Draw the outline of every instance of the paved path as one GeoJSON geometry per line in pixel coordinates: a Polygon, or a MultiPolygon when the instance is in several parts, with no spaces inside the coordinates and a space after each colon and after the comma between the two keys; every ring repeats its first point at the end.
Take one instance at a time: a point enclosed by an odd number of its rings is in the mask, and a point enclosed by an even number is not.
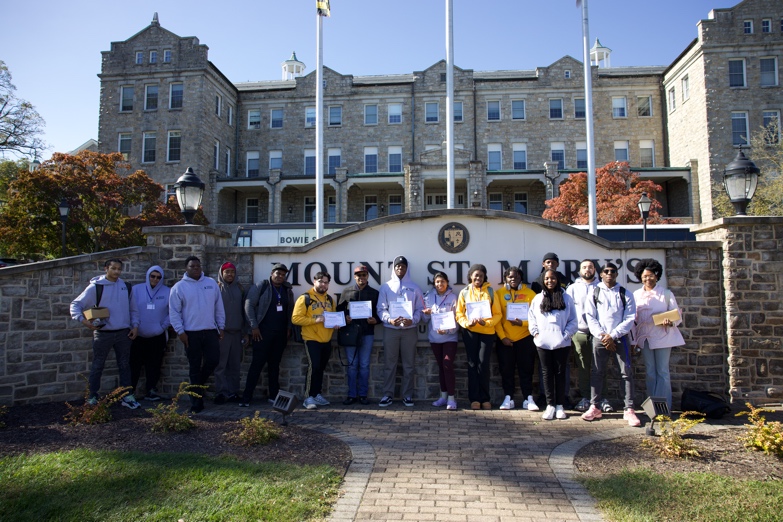
{"type": "MultiPolygon", "coordinates": [[[[344,407],[340,405],[313,410],[299,410],[289,418],[290,423],[327,433],[346,442],[353,452],[353,459],[345,478],[341,496],[331,516],[330,521],[429,521],[498,522],[513,521],[602,520],[593,500],[574,478],[573,458],[578,449],[591,442],[640,432],[626,426],[619,413],[604,416],[600,421],[588,423],[573,415],[566,420],[544,422],[538,413],[519,410],[507,411],[472,411],[463,409],[453,412],[430,407],[429,402],[420,401],[411,409],[397,403],[383,410],[375,405],[344,407]]],[[[264,414],[275,415],[268,404],[247,410],[231,405],[216,407],[211,405],[200,415],[234,417],[249,415],[257,408],[264,414]]]]}

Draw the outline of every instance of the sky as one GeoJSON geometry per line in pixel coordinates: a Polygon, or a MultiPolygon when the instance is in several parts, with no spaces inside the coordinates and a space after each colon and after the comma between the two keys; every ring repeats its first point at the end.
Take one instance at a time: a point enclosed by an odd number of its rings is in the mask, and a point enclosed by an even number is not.
{"type": "MultiPolygon", "coordinates": [[[[32,103],[46,122],[44,139],[50,147],[39,159],[48,159],[53,152],[67,152],[98,136],[101,52],[109,50],[111,41],[125,41],[148,26],[157,11],[161,26],[182,37],[195,36],[209,48],[209,59],[233,82],[281,79],[281,64],[295,51],[298,59],[306,64],[305,74],[314,71],[316,63],[316,17],[314,0],[257,0],[210,2],[203,0],[135,0],[131,3],[111,0],[4,0],[0,5],[4,22],[0,37],[0,56],[12,74],[17,96],[32,103]]],[[[332,16],[323,20],[324,65],[342,74],[363,75],[411,73],[425,69],[445,57],[445,0],[331,0],[332,16]]],[[[533,69],[547,66],[566,55],[582,60],[582,18],[574,0],[453,0],[453,29],[455,66],[476,71],[533,69]]],[[[584,0],[588,2],[591,46],[597,37],[603,45],[612,49],[611,66],[667,66],[697,37],[696,26],[700,19],[706,19],[711,9],[735,6],[740,0],[584,0]]]]}

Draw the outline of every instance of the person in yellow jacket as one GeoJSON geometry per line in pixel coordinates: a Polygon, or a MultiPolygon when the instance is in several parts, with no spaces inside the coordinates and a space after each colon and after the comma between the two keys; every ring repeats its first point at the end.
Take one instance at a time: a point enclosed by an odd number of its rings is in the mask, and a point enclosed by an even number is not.
{"type": "Polygon", "coordinates": [[[485,266],[481,264],[473,264],[468,271],[469,284],[459,293],[456,311],[456,320],[463,328],[463,342],[465,346],[468,362],[468,393],[472,410],[483,409],[487,410],[491,409],[489,385],[490,372],[489,367],[492,346],[496,337],[495,327],[500,323],[502,317],[500,306],[492,288],[487,281],[487,271],[485,266]],[[469,303],[477,303],[486,302],[484,309],[489,308],[489,312],[480,313],[479,306],[475,305],[468,306],[469,303]]]}
{"type": "Polygon", "coordinates": [[[497,335],[496,350],[505,397],[500,410],[510,410],[515,408],[513,397],[515,389],[515,370],[519,373],[520,386],[524,400],[522,407],[535,412],[539,409],[532,397],[532,382],[537,351],[531,335],[528,329],[527,313],[524,309],[526,304],[528,311],[531,302],[535,296],[535,292],[522,282],[524,278],[521,269],[512,265],[504,273],[505,285],[495,290],[495,297],[500,306],[502,319],[494,328],[497,335]],[[512,307],[515,317],[509,320],[508,305],[521,305],[512,307]]]}
{"type": "Polygon", "coordinates": [[[324,312],[335,312],[335,305],[331,296],[327,292],[332,277],[327,272],[319,272],[315,274],[314,287],[298,298],[295,304],[292,316],[292,323],[302,327],[302,337],[305,343],[308,360],[308,369],[305,394],[306,398],[302,405],[307,409],[315,409],[319,406],[326,406],[330,404],[322,395],[323,375],[328,363],[331,353],[331,341],[333,333],[338,327],[327,329],[324,325],[324,312]]]}

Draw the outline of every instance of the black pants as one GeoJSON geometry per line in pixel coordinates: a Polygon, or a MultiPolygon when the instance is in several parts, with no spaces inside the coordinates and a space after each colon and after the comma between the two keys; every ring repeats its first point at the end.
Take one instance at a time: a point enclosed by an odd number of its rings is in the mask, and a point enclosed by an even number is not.
{"type": "Polygon", "coordinates": [[[564,405],[565,397],[565,384],[566,367],[570,350],[570,346],[568,347],[549,350],[538,348],[538,352],[543,378],[543,382],[547,405],[550,406],[564,405]]]}
{"type": "Polygon", "coordinates": [[[307,352],[309,364],[305,396],[314,397],[322,392],[323,380],[323,375],[328,363],[332,349],[331,342],[323,343],[315,341],[306,341],[307,352]]]}
{"type": "Polygon", "coordinates": [[[490,362],[491,350],[494,343],[495,335],[477,333],[463,328],[463,341],[465,346],[468,362],[468,393],[470,402],[490,402],[490,362]]]}
{"type": "Polygon", "coordinates": [[[515,388],[515,372],[518,373],[523,400],[532,394],[532,384],[535,362],[537,358],[536,348],[532,336],[528,336],[513,342],[512,346],[506,346],[498,340],[496,344],[496,349],[504,394],[509,396],[513,399],[515,388]]]}
{"type": "Polygon", "coordinates": [[[142,366],[145,370],[145,387],[147,393],[156,388],[159,380],[166,347],[166,335],[165,332],[157,336],[151,337],[137,337],[133,341],[130,354],[131,384],[135,393],[141,373],[142,366]]]}
{"type": "Polygon", "coordinates": [[[243,395],[243,402],[248,403],[252,400],[254,391],[258,384],[261,373],[265,365],[267,366],[268,382],[268,397],[274,401],[279,391],[279,369],[283,354],[287,345],[288,335],[287,329],[262,331],[262,340],[252,342],[252,360],[247,376],[245,389],[243,395]]]}
{"type": "MultiPolygon", "coordinates": [[[[219,363],[219,334],[217,330],[203,330],[199,331],[185,331],[188,337],[188,345],[186,352],[189,364],[189,375],[190,383],[196,385],[201,385],[205,384],[219,363]]],[[[195,404],[199,403],[198,399],[191,397],[191,402],[195,404]]],[[[203,396],[205,390],[201,389],[195,392],[203,396]]]]}

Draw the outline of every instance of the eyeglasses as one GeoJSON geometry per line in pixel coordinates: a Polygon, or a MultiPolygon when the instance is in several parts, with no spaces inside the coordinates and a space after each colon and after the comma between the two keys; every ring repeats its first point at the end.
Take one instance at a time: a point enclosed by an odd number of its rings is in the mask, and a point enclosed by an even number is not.
{"type": "Polygon", "coordinates": [[[154,275],[150,275],[149,278],[152,279],[161,279],[161,276],[154,275]]]}
{"type": "Polygon", "coordinates": [[[316,280],[319,284],[326,285],[328,286],[330,283],[330,281],[328,280],[316,280]]]}
{"type": "Polygon", "coordinates": [[[615,274],[618,272],[615,270],[610,269],[608,270],[603,270],[603,273],[606,274],[615,274]]]}

